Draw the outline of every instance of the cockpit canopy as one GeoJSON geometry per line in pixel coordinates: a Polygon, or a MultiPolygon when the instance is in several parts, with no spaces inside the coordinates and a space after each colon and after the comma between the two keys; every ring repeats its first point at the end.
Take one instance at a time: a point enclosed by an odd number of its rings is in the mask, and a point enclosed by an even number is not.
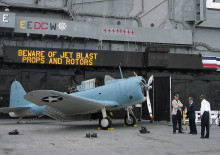
{"type": "Polygon", "coordinates": [[[104,81],[105,85],[113,81],[114,79],[115,81],[115,79],[108,75],[105,75],[104,81]]]}
{"type": "MultiPolygon", "coordinates": [[[[81,85],[77,86],[76,90],[78,91],[82,91],[97,87],[97,79],[95,78],[87,80],[81,82],[81,85]]],[[[105,84],[111,83],[114,79],[115,81],[115,79],[108,75],[105,75],[104,81],[104,85],[105,84]]],[[[98,86],[100,86],[99,84],[98,86]]]]}
{"type": "Polygon", "coordinates": [[[92,79],[86,80],[81,82],[81,85],[77,86],[77,91],[81,91],[93,88],[95,88],[96,80],[96,78],[94,78],[92,79]]]}

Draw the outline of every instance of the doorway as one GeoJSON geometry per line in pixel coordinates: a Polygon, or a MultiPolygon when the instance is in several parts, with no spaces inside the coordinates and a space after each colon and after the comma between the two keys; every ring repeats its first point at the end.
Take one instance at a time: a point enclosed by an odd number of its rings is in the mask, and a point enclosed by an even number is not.
{"type": "Polygon", "coordinates": [[[171,108],[170,106],[171,98],[170,93],[171,95],[171,84],[170,86],[171,81],[171,77],[155,77],[154,79],[153,96],[153,109],[154,121],[170,121],[170,112],[171,108]]]}

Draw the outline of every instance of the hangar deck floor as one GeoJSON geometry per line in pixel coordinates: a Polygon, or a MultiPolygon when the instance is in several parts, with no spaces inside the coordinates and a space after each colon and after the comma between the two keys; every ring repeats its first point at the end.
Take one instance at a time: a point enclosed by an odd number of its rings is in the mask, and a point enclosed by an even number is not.
{"type": "MultiPolygon", "coordinates": [[[[138,122],[138,127],[124,127],[122,120],[113,120],[113,125],[115,129],[106,131],[101,130],[97,130],[97,121],[80,121],[63,123],[52,120],[45,119],[35,120],[27,124],[16,124],[16,120],[12,119],[0,119],[0,155],[42,155],[46,154],[51,155],[57,154],[61,155],[75,155],[79,154],[83,155],[98,154],[106,155],[127,154],[137,155],[148,154],[167,154],[171,155],[176,154],[209,154],[211,155],[220,153],[220,127],[215,125],[211,126],[211,133],[209,139],[200,139],[200,126],[196,126],[199,134],[195,135],[189,135],[187,129],[184,134],[172,134],[172,127],[168,126],[168,122],[155,123],[151,124],[147,121],[138,122]],[[85,138],[87,132],[94,132],[98,134],[98,138],[85,138]],[[148,134],[140,134],[139,130],[142,126],[146,126],[150,133],[148,134]],[[8,132],[13,130],[17,128],[21,135],[8,135],[8,132]]],[[[189,126],[183,126],[185,130],[189,126]]]]}

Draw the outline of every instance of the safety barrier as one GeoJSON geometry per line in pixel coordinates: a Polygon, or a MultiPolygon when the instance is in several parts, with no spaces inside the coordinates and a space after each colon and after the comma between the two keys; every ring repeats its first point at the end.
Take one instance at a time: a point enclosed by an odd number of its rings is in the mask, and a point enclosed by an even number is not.
{"type": "Polygon", "coordinates": [[[218,116],[219,112],[217,111],[211,111],[211,122],[209,123],[218,125],[219,123],[219,117],[218,116]]]}
{"type": "MultiPolygon", "coordinates": [[[[218,125],[219,124],[219,120],[218,116],[220,113],[220,112],[216,111],[211,111],[210,114],[210,124],[214,124],[218,125]]],[[[195,111],[196,118],[195,119],[196,124],[197,123],[201,123],[200,112],[201,111],[195,111]]],[[[185,122],[188,123],[189,121],[189,119],[187,118],[185,118],[185,122]]],[[[183,115],[183,119],[184,121],[184,117],[183,115]]]]}
{"type": "Polygon", "coordinates": [[[196,118],[195,121],[197,123],[201,123],[200,112],[201,111],[195,111],[196,118]]]}

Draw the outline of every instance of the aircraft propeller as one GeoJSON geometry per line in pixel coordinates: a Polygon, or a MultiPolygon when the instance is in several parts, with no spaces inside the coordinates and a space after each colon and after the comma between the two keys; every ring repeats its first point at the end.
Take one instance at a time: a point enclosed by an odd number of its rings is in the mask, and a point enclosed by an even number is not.
{"type": "Polygon", "coordinates": [[[144,87],[145,87],[146,93],[147,103],[148,109],[150,116],[151,120],[153,118],[151,104],[149,93],[149,90],[153,88],[152,87],[151,85],[154,79],[154,77],[152,74],[150,77],[147,84],[144,83],[138,76],[134,71],[134,75],[136,75],[141,82],[144,87]]]}

